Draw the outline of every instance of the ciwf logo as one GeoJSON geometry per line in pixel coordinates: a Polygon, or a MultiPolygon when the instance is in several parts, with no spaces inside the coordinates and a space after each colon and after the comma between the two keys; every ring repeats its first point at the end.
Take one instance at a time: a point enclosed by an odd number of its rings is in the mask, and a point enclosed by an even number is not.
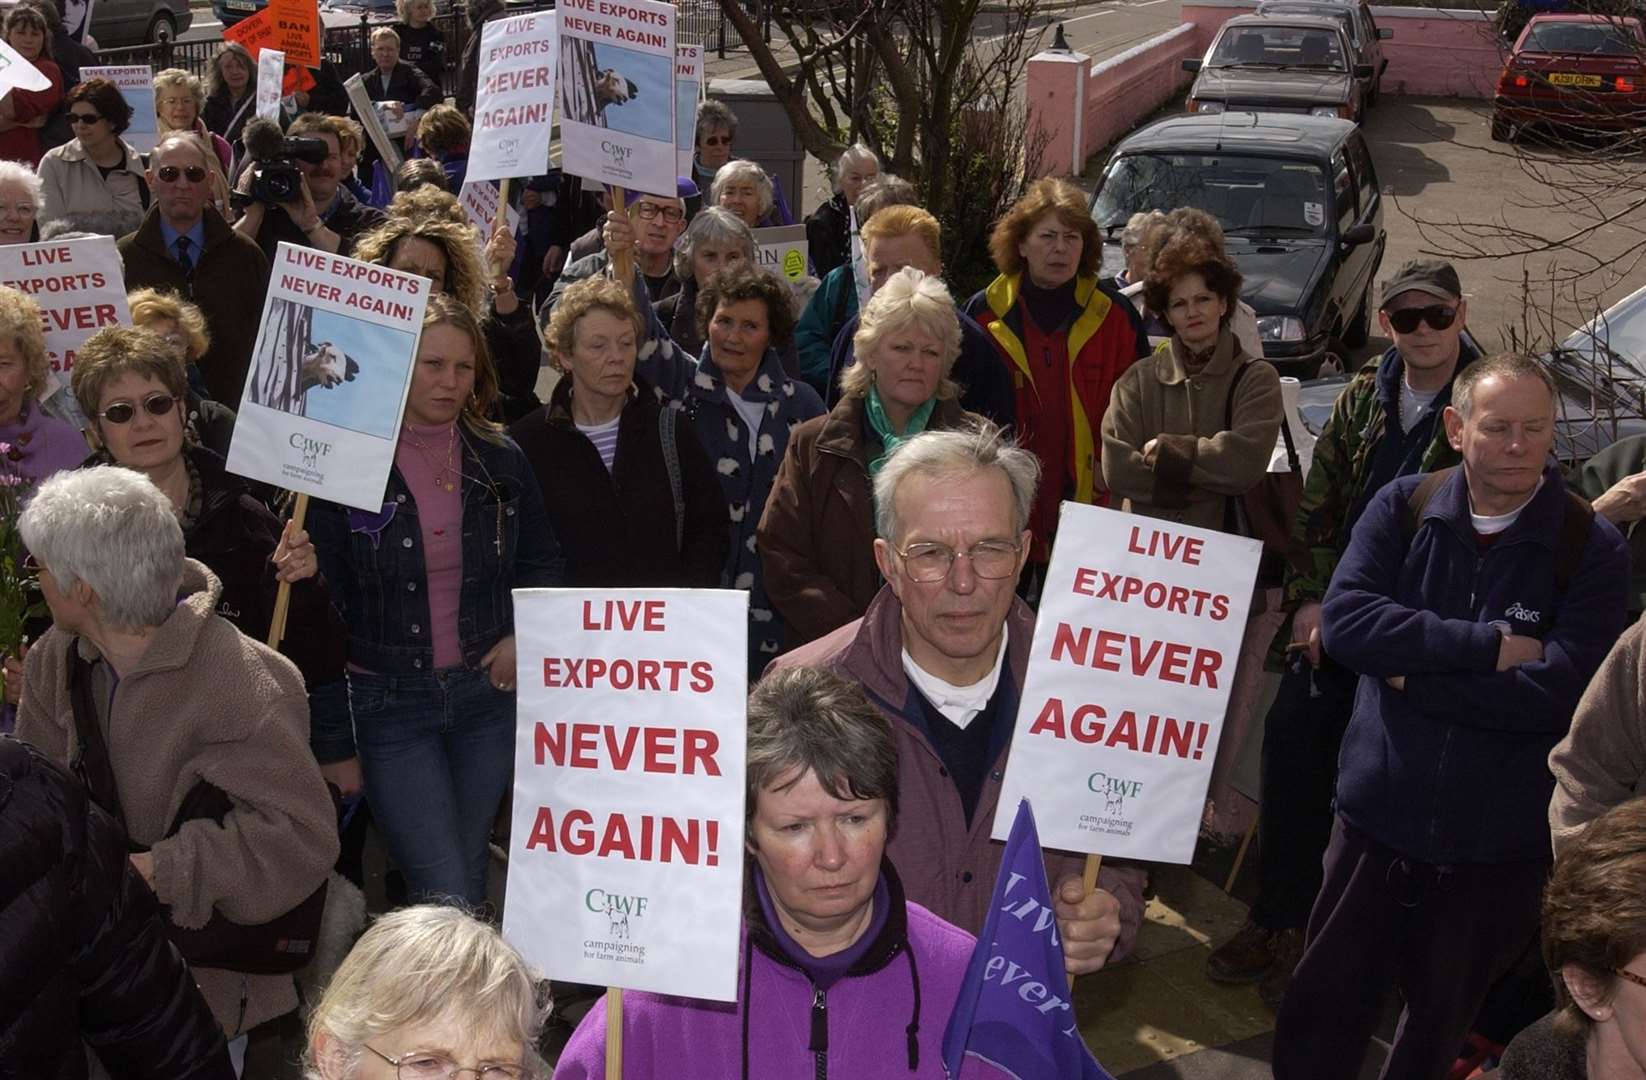
{"type": "Polygon", "coordinates": [[[609,922],[609,936],[616,940],[628,940],[632,935],[633,926],[630,919],[637,921],[645,915],[649,902],[646,896],[614,894],[595,886],[585,893],[585,905],[588,911],[605,914],[609,922]]]}
{"type": "Polygon", "coordinates": [[[294,432],[289,438],[289,446],[299,451],[303,467],[310,469],[316,468],[321,457],[328,455],[332,447],[330,443],[321,442],[299,433],[294,432]]]}
{"type": "Polygon", "coordinates": [[[1118,816],[1124,812],[1124,804],[1127,797],[1136,797],[1141,795],[1142,782],[1107,775],[1101,772],[1096,772],[1088,775],[1087,784],[1089,790],[1104,797],[1105,813],[1118,816]]]}

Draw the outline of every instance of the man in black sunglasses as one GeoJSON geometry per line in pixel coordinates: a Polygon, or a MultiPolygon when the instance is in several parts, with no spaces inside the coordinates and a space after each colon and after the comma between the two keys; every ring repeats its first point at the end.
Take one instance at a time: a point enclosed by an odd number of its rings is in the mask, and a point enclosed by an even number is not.
{"type": "Polygon", "coordinates": [[[1438,258],[1408,261],[1383,283],[1378,322],[1394,343],[1375,365],[1359,372],[1339,396],[1317,442],[1292,535],[1312,555],[1309,573],[1288,567],[1284,595],[1292,615],[1271,649],[1269,667],[1283,671],[1279,693],[1266,719],[1262,759],[1263,775],[1288,778],[1265,786],[1260,814],[1260,887],[1246,926],[1208,958],[1208,976],[1221,983],[1258,983],[1264,1001],[1277,1009],[1302,952],[1304,929],[1321,882],[1321,868],[1332,822],[1332,799],[1339,746],[1353,708],[1357,677],[1323,652],[1320,638],[1321,602],[1355,524],[1371,498],[1394,478],[1449,467],[1459,461],[1438,419],[1450,403],[1453,375],[1477,356],[1463,333],[1467,307],[1455,268],[1438,258]]]}
{"type": "Polygon", "coordinates": [[[269,263],[255,242],[232,229],[210,202],[221,181],[211,149],[193,132],[175,132],[164,136],[151,155],[148,178],[155,200],[138,231],[119,240],[128,288],[150,287],[173,291],[199,306],[207,322],[212,344],[199,364],[211,397],[238,409],[257,329],[256,312],[260,312],[269,277],[269,263]]]}

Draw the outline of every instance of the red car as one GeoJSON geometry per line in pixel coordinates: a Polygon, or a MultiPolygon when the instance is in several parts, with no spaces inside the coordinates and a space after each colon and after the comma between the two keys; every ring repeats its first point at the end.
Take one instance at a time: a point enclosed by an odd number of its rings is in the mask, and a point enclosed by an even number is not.
{"type": "Polygon", "coordinates": [[[1493,103],[1491,139],[1507,142],[1516,129],[1535,122],[1586,130],[1619,131],[1646,128],[1646,39],[1640,18],[1584,14],[1538,14],[1524,27],[1500,76],[1493,103]]]}

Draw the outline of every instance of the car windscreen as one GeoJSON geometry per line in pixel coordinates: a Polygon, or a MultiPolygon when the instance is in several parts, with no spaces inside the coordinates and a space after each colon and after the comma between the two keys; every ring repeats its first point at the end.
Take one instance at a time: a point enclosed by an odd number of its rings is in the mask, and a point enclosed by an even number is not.
{"type": "Polygon", "coordinates": [[[1542,22],[1532,25],[1522,51],[1590,55],[1632,55],[1643,50],[1642,43],[1627,26],[1603,22],[1542,22]]]}
{"type": "Polygon", "coordinates": [[[1339,71],[1347,70],[1339,33],[1333,30],[1283,25],[1265,26],[1248,25],[1225,28],[1212,52],[1211,66],[1267,66],[1279,68],[1309,68],[1339,71]]]}
{"type": "Polygon", "coordinates": [[[1322,169],[1310,162],[1248,155],[1211,154],[1137,153],[1118,156],[1106,170],[1091,214],[1108,237],[1116,235],[1134,213],[1192,207],[1213,215],[1228,234],[1236,236],[1323,236],[1329,216],[1326,180],[1322,169]]]}

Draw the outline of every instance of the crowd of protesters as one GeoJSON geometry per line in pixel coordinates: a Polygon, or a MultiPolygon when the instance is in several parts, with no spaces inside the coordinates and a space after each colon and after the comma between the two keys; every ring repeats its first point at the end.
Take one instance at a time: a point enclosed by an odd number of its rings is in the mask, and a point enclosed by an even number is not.
{"type": "MultiPolygon", "coordinates": [[[[1222,836],[1255,814],[1259,892],[1247,924],[1209,954],[1211,980],[1255,984],[1278,1016],[1273,1068],[1281,1080],[1356,1075],[1392,992],[1402,1006],[1385,1077],[1646,1077],[1646,743],[1642,565],[1623,533],[1646,514],[1646,437],[1621,440],[1569,478],[1554,461],[1558,387],[1535,358],[1477,351],[1457,270],[1423,258],[1390,271],[1376,299],[1389,350],[1347,382],[1319,436],[1295,513],[1265,535],[1256,501],[1292,431],[1217,221],[1193,209],[1140,215],[1125,228],[1123,275],[1101,277],[1102,238],[1076,186],[1039,179],[989,231],[996,278],[966,297],[944,278],[942,225],[868,147],[850,146],[834,164],[835,195],[805,219],[812,277],[804,289],[759,269],[755,229],[795,218],[777,177],[736,153],[737,115],[715,100],[699,108],[690,176],[620,206],[559,171],[518,179],[519,232],[479,233],[461,207],[477,56],[448,57],[431,0],[400,0],[397,23],[373,33],[366,91],[409,160],[390,175],[327,63],[284,102],[277,130],[324,146],[284,203],[259,195],[253,57],[225,43],[203,80],[177,69],[155,75],[158,141],[145,155],[125,139],[133,111],[113,84],[51,61],[59,20],[48,0],[20,0],[4,17],[5,38],[51,85],[0,99],[0,243],[113,236],[130,290],[131,325],[105,328],[53,373],[35,301],[0,286],[0,464],[24,503],[16,528],[44,610],[4,669],[0,797],[0,1003],[0,1077],[316,1078],[545,1076],[548,1032],[560,1032],[559,1077],[603,1076],[605,1028],[586,988],[549,984],[486,921],[516,744],[514,588],[539,586],[725,588],[748,592],[747,889],[735,1005],[630,994],[624,1075],[943,1077],[940,1040],[1001,868],[992,830],[1061,502],[1071,500],[1266,541],[1204,818],[1222,836]],[[287,495],[233,475],[225,464],[276,245],[282,240],[419,275],[433,283],[381,513],[316,502],[298,528],[287,495]],[[370,832],[387,855],[389,912],[365,929],[361,845],[370,832]],[[1229,784],[1241,743],[1261,719],[1264,796],[1255,810],[1229,784]],[[258,927],[306,926],[316,957],[282,962],[258,927]],[[852,1027],[817,1030],[813,999],[825,990],[852,1027]],[[276,649],[262,643],[284,590],[290,622],[276,649]],[[1279,681],[1266,718],[1256,717],[1265,668],[1279,681]]],[[[1143,920],[1149,866],[1108,859],[1090,890],[1073,856],[1046,852],[1059,939],[1070,977],[1128,958],[1143,920]]],[[[475,29],[503,5],[471,5],[475,29]]]]}

